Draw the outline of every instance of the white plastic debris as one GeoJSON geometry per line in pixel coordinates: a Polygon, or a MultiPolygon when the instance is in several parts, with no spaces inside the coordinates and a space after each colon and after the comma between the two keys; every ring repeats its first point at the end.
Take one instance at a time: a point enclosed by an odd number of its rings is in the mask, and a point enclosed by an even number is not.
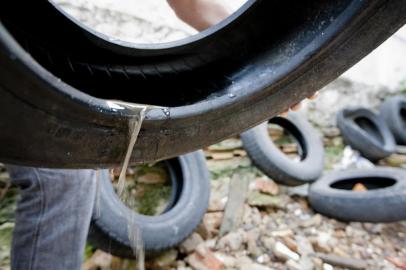
{"type": "Polygon", "coordinates": [[[343,151],[343,155],[339,163],[332,167],[337,170],[352,169],[363,169],[374,168],[375,166],[373,163],[361,156],[359,152],[353,149],[349,146],[346,146],[343,151]]]}

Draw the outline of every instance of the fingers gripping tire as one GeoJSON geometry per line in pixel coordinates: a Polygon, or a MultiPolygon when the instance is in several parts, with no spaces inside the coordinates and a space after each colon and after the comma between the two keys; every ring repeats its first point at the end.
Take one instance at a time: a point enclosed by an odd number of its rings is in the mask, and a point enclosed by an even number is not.
{"type": "Polygon", "coordinates": [[[133,253],[128,235],[128,217],[133,217],[134,222],[140,229],[146,252],[157,252],[174,246],[178,244],[191,234],[198,225],[207,209],[210,190],[209,174],[207,170],[203,153],[199,151],[169,160],[169,164],[176,173],[178,181],[177,186],[178,195],[171,209],[158,216],[146,216],[135,213],[122,203],[114,191],[110,179],[105,174],[101,180],[100,203],[100,214],[92,219],[88,239],[89,243],[98,248],[117,256],[129,258],[133,257],[133,253]]]}
{"type": "Polygon", "coordinates": [[[267,128],[268,122],[262,124],[241,134],[241,139],[248,154],[256,166],[267,175],[274,180],[285,185],[298,185],[307,183],[316,180],[322,172],[324,165],[324,151],[321,138],[308,121],[296,113],[290,112],[286,118],[280,117],[273,118],[269,122],[280,125],[292,135],[297,142],[301,151],[301,159],[298,163],[286,156],[274,143],[269,136],[267,128]]]}
{"type": "Polygon", "coordinates": [[[345,142],[355,149],[359,151],[363,156],[372,161],[376,161],[383,158],[387,157],[395,151],[395,143],[394,138],[384,120],[380,116],[365,108],[348,108],[338,112],[337,117],[337,125],[340,130],[345,142]]]}
{"type": "Polygon", "coordinates": [[[380,112],[382,117],[385,121],[394,136],[397,143],[402,145],[406,145],[406,96],[396,96],[386,99],[385,102],[381,105],[380,112]]]}
{"type": "Polygon", "coordinates": [[[324,176],[311,185],[309,192],[309,198],[311,206],[319,213],[344,221],[375,222],[392,222],[406,219],[406,171],[399,169],[382,167],[374,169],[337,171],[332,172],[324,176]],[[368,191],[362,192],[355,192],[351,190],[355,183],[363,183],[368,189],[368,191]]]}

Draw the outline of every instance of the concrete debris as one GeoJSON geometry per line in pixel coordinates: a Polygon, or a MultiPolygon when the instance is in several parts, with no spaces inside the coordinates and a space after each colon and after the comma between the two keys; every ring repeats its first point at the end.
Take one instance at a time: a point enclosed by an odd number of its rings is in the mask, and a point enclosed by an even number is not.
{"type": "Polygon", "coordinates": [[[296,253],[291,250],[285,245],[281,242],[277,241],[272,247],[272,254],[273,254],[280,259],[285,261],[289,260],[298,261],[300,258],[300,256],[296,253]]]}

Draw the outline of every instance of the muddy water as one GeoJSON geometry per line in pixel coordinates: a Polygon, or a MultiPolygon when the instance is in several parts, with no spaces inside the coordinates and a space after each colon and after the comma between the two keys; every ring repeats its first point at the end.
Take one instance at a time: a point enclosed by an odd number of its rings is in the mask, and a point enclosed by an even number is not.
{"type": "MultiPolygon", "coordinates": [[[[110,101],[110,103],[118,106],[119,107],[123,107],[134,112],[134,116],[130,118],[128,123],[129,137],[129,142],[123,163],[121,165],[121,169],[118,182],[117,191],[118,195],[123,202],[129,202],[131,194],[125,193],[126,174],[130,159],[141,128],[142,123],[144,119],[147,107],[145,106],[122,102],[114,101],[110,101]]],[[[139,227],[135,221],[135,215],[133,212],[130,216],[126,216],[127,221],[127,225],[128,237],[133,253],[136,258],[137,262],[137,270],[145,270],[145,255],[144,246],[142,238],[141,231],[139,227]]]]}
{"type": "Polygon", "coordinates": [[[137,108],[137,112],[139,112],[139,114],[129,120],[129,131],[130,139],[126,154],[123,162],[121,168],[121,170],[118,183],[118,195],[121,197],[123,194],[125,183],[125,179],[126,173],[131,155],[138,136],[139,132],[141,128],[142,122],[145,116],[146,107],[142,108],[137,108]]]}

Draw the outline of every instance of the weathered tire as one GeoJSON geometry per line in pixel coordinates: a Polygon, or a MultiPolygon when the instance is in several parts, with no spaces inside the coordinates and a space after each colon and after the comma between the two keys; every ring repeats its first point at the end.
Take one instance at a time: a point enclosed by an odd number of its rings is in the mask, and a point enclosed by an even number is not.
{"type": "Polygon", "coordinates": [[[337,125],[345,142],[358,151],[366,158],[374,162],[386,157],[395,152],[395,142],[393,136],[385,122],[380,116],[365,108],[348,108],[338,112],[337,117],[337,125]]]}
{"type": "Polygon", "coordinates": [[[128,122],[135,114],[130,110],[118,110],[107,103],[105,99],[115,99],[138,103],[153,104],[148,111],[131,159],[136,162],[159,160],[175,156],[209,145],[259,124],[308,96],[335,78],[379,45],[406,22],[406,0],[338,0],[334,1],[294,0],[281,1],[251,0],[232,16],[216,26],[195,36],[170,44],[143,45],[112,41],[61,14],[50,1],[25,1],[23,9],[19,1],[8,1],[1,4],[0,17],[0,162],[37,166],[82,168],[91,167],[107,167],[122,163],[128,143],[128,122]]]}
{"type": "Polygon", "coordinates": [[[310,203],[313,209],[322,214],[330,217],[345,221],[376,222],[392,222],[406,219],[406,171],[400,169],[380,167],[375,169],[352,170],[340,171],[334,171],[324,176],[310,186],[309,197],[310,203]],[[355,192],[351,190],[352,186],[357,183],[362,183],[370,190],[363,192],[355,192]]]}
{"type": "Polygon", "coordinates": [[[307,120],[300,116],[298,113],[290,112],[286,118],[278,117],[273,118],[269,122],[279,125],[289,132],[294,138],[299,146],[301,161],[294,161],[287,156],[274,144],[269,136],[267,128],[268,122],[262,124],[245,132],[240,135],[243,145],[249,156],[257,167],[272,179],[280,183],[287,185],[299,185],[314,181],[321,175],[324,165],[324,153],[323,144],[320,136],[307,120]]]}
{"type": "Polygon", "coordinates": [[[128,236],[128,217],[133,217],[134,222],[140,229],[144,243],[146,252],[157,252],[174,246],[178,244],[191,234],[198,225],[207,209],[210,190],[210,184],[209,177],[203,153],[199,151],[172,159],[167,161],[167,166],[171,166],[173,171],[177,174],[178,183],[178,195],[171,209],[158,216],[147,216],[138,214],[131,210],[120,201],[113,188],[108,175],[101,176],[100,204],[99,208],[100,214],[94,217],[91,223],[88,240],[94,246],[119,257],[133,257],[133,253],[128,236]]]}
{"type": "Polygon", "coordinates": [[[385,100],[381,106],[380,111],[382,117],[385,121],[394,136],[397,143],[401,145],[406,145],[406,96],[394,96],[396,97],[391,97],[385,100]]]}

